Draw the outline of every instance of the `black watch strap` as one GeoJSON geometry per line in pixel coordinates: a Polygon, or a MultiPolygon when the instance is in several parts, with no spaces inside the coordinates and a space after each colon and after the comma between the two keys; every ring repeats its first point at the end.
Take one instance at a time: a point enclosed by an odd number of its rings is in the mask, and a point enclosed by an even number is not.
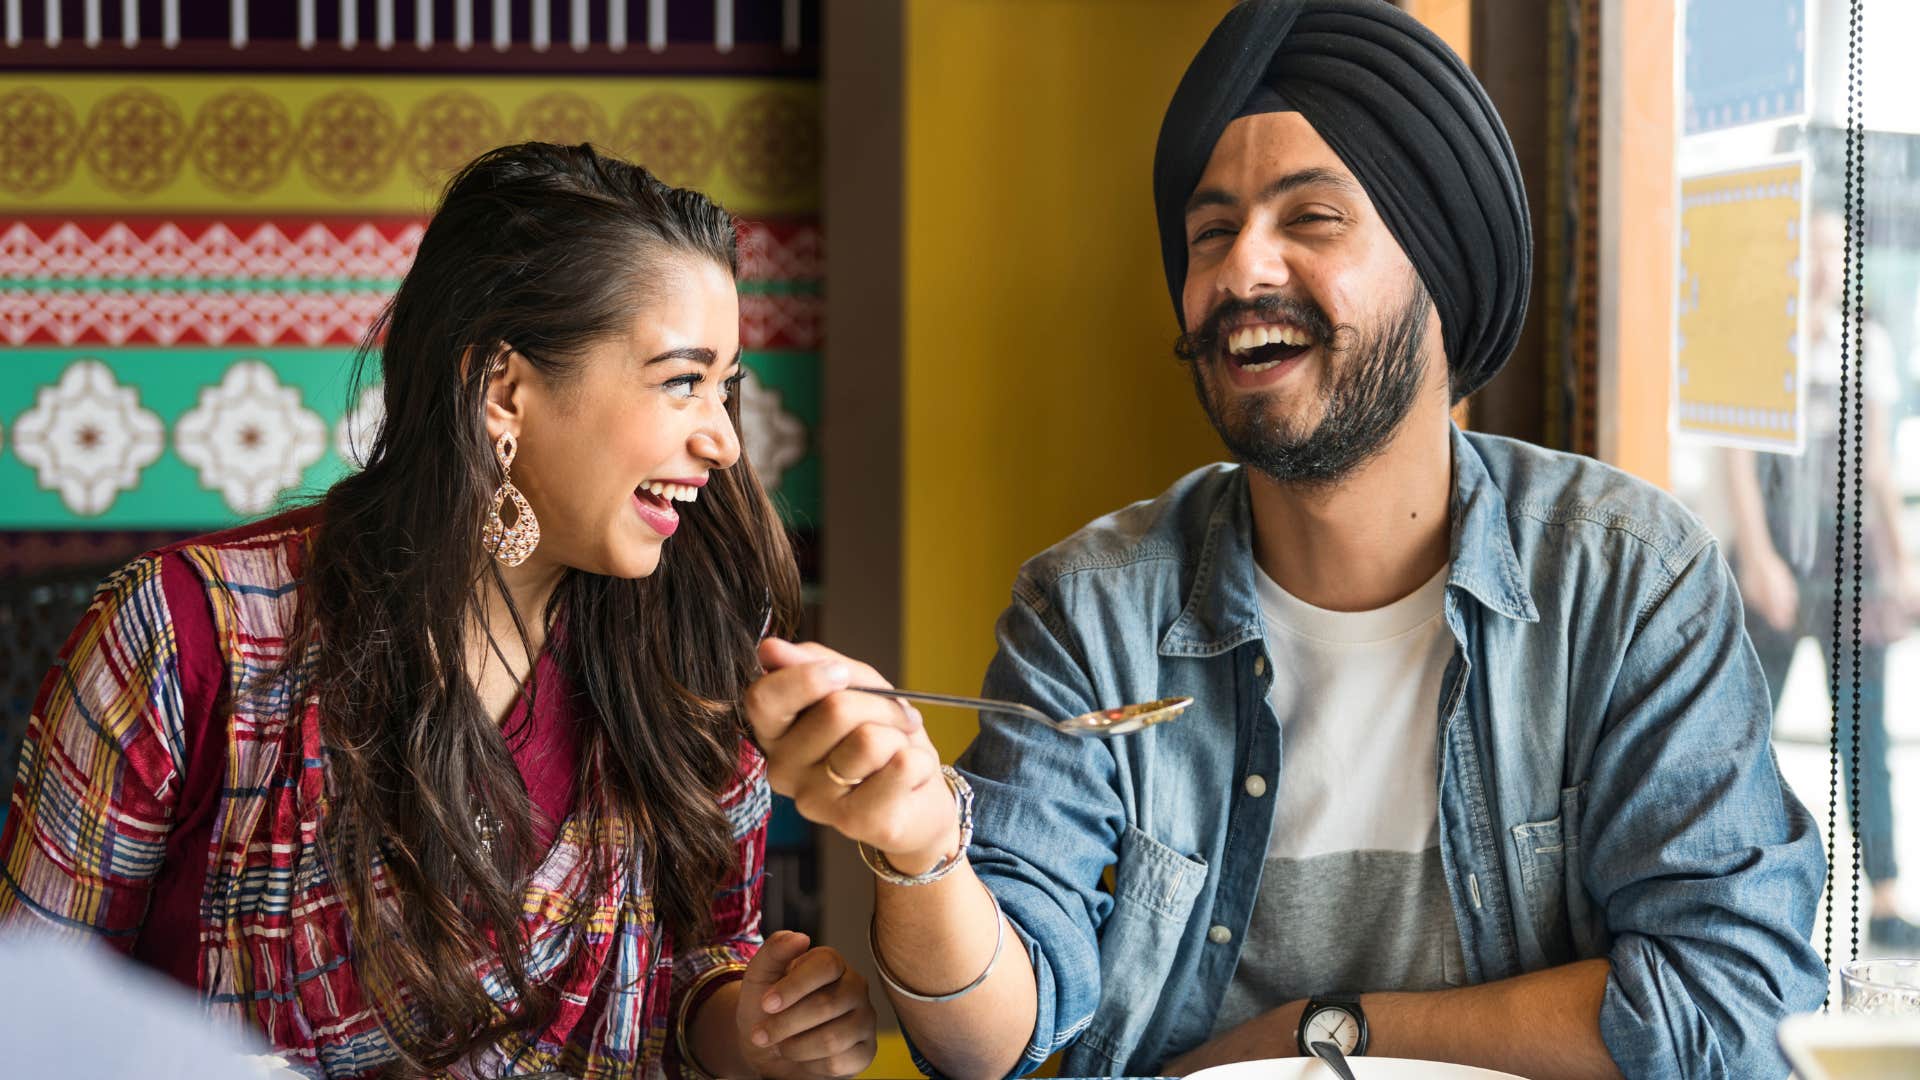
{"type": "Polygon", "coordinates": [[[1355,994],[1324,994],[1311,998],[1303,1010],[1296,1032],[1296,1044],[1299,1054],[1304,1057],[1313,1056],[1306,1042],[1307,1024],[1316,1012],[1328,1008],[1337,1008],[1349,1014],[1356,1023],[1358,1034],[1355,1046],[1352,1050],[1346,1052],[1348,1056],[1364,1056],[1369,1046],[1370,1033],[1359,995],[1355,994]]]}

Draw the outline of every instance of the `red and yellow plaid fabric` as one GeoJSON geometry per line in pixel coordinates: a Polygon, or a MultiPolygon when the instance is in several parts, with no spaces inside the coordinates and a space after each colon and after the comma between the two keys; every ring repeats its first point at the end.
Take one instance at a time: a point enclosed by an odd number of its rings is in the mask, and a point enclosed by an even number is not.
{"type": "MultiPolygon", "coordinates": [[[[140,932],[184,782],[189,727],[224,722],[228,749],[200,909],[200,993],[216,1018],[255,1029],[298,1070],[315,1077],[365,1077],[395,1059],[395,1051],[355,977],[346,915],[317,847],[325,812],[326,756],[314,711],[292,712],[295,686],[277,685],[266,695],[237,692],[280,664],[292,618],[307,527],[278,520],[174,548],[198,573],[208,593],[233,705],[225,717],[184,716],[179,650],[161,583],[162,551],[135,561],[103,584],[40,692],[30,723],[0,851],[0,922],[25,923],[131,950],[140,932]]],[[[674,942],[656,919],[637,864],[597,896],[583,896],[587,844],[610,842],[578,814],[567,820],[527,889],[523,911],[529,975],[556,990],[561,1006],[542,1031],[479,1052],[452,1073],[463,1078],[555,1069],[583,1078],[679,1076],[689,1071],[675,1031],[696,1005],[739,973],[760,943],[760,902],[769,793],[762,758],[743,742],[738,773],[722,799],[739,851],[736,873],[714,897],[714,939],[691,949],[674,942]],[[581,930],[571,920],[583,903],[593,907],[581,930]]],[[[477,971],[504,1010],[514,1005],[496,970],[477,971]]]]}

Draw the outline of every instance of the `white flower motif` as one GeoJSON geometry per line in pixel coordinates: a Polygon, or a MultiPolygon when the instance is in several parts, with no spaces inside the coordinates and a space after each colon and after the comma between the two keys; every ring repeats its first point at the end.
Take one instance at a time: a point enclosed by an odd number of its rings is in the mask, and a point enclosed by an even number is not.
{"type": "Polygon", "coordinates": [[[140,472],[159,458],[164,446],[163,424],[156,414],[140,405],[136,388],[120,385],[109,367],[98,359],[81,359],[68,367],[57,384],[39,389],[35,406],[21,415],[14,427],[15,453],[36,471],[41,488],[59,491],[65,506],[76,515],[93,516],[106,512],[120,492],[137,486],[140,472]]]}
{"type": "Polygon", "coordinates": [[[750,368],[746,370],[741,388],[740,433],[743,445],[763,484],[770,493],[778,489],[786,471],[806,455],[807,428],[798,416],[784,410],[780,391],[763,386],[750,368]]]}
{"type": "Polygon", "coordinates": [[[249,516],[267,510],[282,490],[299,484],[305,469],[320,459],[328,445],[325,424],[317,414],[303,406],[299,389],[282,385],[271,367],[259,360],[242,360],[231,366],[219,385],[202,389],[198,405],[178,419],[174,440],[180,457],[198,470],[201,484],[222,494],[229,508],[249,516]]]}
{"type": "Polygon", "coordinates": [[[335,424],[335,446],[341,458],[355,469],[364,468],[376,438],[385,419],[383,389],[379,384],[363,388],[356,405],[335,424]]]}

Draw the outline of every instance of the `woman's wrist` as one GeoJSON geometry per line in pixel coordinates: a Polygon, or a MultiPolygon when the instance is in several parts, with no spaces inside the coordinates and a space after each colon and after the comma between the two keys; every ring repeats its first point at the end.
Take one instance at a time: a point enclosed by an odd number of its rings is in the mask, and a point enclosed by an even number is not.
{"type": "Polygon", "coordinates": [[[948,858],[959,854],[961,831],[960,815],[953,793],[946,783],[932,783],[923,790],[916,813],[923,816],[922,820],[940,820],[931,842],[901,851],[886,850],[882,852],[887,864],[904,876],[916,876],[924,874],[948,858]]]}
{"type": "Polygon", "coordinates": [[[755,1076],[760,1073],[747,1058],[736,1020],[742,984],[740,978],[732,978],[698,1002],[683,1029],[684,1072],[688,1075],[707,1078],[755,1076]]]}

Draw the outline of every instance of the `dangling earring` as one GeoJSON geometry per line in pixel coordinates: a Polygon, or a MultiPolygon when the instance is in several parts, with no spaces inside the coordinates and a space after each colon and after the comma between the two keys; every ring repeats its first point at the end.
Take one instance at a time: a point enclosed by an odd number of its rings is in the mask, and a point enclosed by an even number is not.
{"type": "Polygon", "coordinates": [[[484,523],[482,536],[483,546],[502,564],[512,567],[522,564],[535,549],[540,539],[539,523],[525,497],[511,482],[510,468],[517,452],[517,445],[511,434],[503,433],[495,444],[496,457],[503,471],[503,482],[494,492],[491,508],[484,523]],[[502,505],[510,499],[515,511],[516,520],[511,527],[506,526],[501,517],[502,505]]]}

